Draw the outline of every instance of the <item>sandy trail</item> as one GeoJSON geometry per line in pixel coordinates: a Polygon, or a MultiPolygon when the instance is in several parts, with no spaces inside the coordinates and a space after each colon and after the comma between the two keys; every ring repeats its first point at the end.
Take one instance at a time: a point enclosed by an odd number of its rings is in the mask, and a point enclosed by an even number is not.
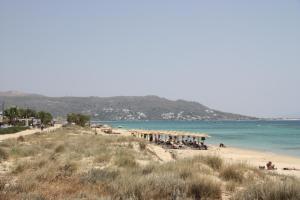
{"type": "Polygon", "coordinates": [[[24,136],[32,134],[39,132],[49,132],[53,131],[63,126],[61,124],[57,124],[53,127],[46,128],[42,131],[40,131],[42,130],[37,128],[26,130],[19,132],[11,134],[8,134],[0,135],[0,141],[1,141],[12,138],[18,138],[20,136],[24,136]]]}

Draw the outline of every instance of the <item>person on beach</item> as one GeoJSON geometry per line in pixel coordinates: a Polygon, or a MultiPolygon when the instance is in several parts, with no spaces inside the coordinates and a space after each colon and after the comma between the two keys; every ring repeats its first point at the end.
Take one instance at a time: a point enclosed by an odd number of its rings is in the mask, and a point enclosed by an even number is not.
{"type": "Polygon", "coordinates": [[[269,161],[266,165],[268,170],[275,170],[276,169],[274,163],[273,165],[271,161],[269,161]]]}
{"type": "Polygon", "coordinates": [[[41,131],[43,131],[44,127],[43,123],[41,126],[41,131]]]}
{"type": "Polygon", "coordinates": [[[223,148],[226,147],[223,143],[220,143],[219,147],[223,148]]]}
{"type": "Polygon", "coordinates": [[[282,169],[285,170],[291,170],[300,171],[300,169],[297,169],[293,167],[293,168],[286,167],[282,169]]]}

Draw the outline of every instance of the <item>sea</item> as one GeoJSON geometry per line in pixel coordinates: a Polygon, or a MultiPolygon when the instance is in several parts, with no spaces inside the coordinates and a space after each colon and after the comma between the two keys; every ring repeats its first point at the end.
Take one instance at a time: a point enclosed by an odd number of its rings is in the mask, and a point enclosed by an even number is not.
{"type": "Polygon", "coordinates": [[[290,120],[278,121],[280,120],[264,121],[261,120],[257,121],[104,121],[93,121],[102,124],[108,124],[114,127],[121,127],[125,129],[137,129],[160,130],[170,130],[183,131],[197,133],[207,133],[210,137],[205,141],[207,144],[218,145],[219,143],[223,143],[227,146],[242,148],[246,149],[277,153],[279,154],[300,157],[300,120],[290,120]]]}

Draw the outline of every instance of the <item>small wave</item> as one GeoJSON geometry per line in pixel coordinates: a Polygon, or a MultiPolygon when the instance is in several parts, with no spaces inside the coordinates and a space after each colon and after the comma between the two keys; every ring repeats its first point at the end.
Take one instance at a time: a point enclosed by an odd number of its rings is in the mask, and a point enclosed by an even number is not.
{"type": "Polygon", "coordinates": [[[300,147],[287,147],[285,148],[281,148],[284,150],[300,150],[300,147]]]}

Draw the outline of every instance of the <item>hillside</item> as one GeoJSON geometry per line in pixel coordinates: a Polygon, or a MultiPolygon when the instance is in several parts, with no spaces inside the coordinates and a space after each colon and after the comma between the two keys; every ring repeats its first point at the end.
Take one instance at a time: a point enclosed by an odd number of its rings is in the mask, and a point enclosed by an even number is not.
{"type": "Polygon", "coordinates": [[[108,97],[50,97],[34,94],[27,94],[14,92],[18,95],[12,95],[15,93],[9,92],[0,92],[0,103],[5,102],[5,107],[16,106],[32,108],[38,110],[44,110],[50,112],[55,116],[64,116],[71,112],[76,112],[91,115],[93,118],[101,120],[243,120],[254,119],[256,118],[246,116],[218,111],[210,108],[199,103],[182,100],[173,101],[156,96],[130,96],[108,97]]]}

